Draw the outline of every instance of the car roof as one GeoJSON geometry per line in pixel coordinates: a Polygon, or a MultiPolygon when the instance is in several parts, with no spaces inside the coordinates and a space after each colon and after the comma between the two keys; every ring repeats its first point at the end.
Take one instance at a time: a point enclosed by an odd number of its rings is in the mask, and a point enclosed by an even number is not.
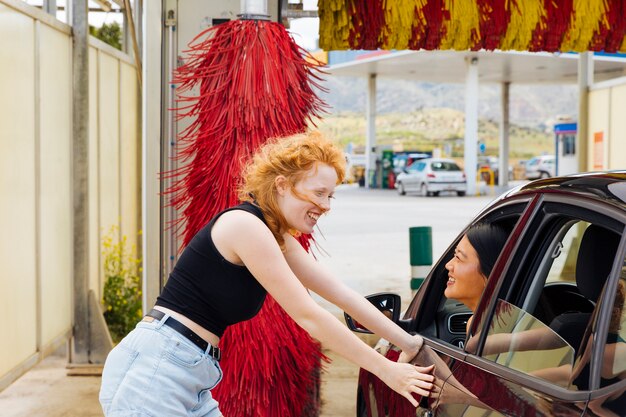
{"type": "Polygon", "coordinates": [[[555,155],[541,155],[537,156],[530,159],[538,160],[553,159],[555,159],[555,155]]]}
{"type": "Polygon", "coordinates": [[[456,164],[456,161],[452,159],[446,158],[425,158],[415,162],[451,162],[456,164]]]}
{"type": "Polygon", "coordinates": [[[584,173],[538,180],[533,181],[529,183],[515,188],[504,194],[501,198],[509,198],[514,196],[532,193],[555,193],[575,195],[587,198],[601,202],[608,202],[626,211],[626,170],[615,171],[584,173]]]}

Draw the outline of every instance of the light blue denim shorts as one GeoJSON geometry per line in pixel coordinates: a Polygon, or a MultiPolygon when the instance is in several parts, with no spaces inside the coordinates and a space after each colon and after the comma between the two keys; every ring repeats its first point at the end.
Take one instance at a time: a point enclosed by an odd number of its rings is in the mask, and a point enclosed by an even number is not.
{"type": "Polygon", "coordinates": [[[161,321],[140,322],[108,355],[103,371],[99,399],[106,417],[154,417],[169,416],[218,417],[222,415],[218,407],[218,403],[212,396],[210,390],[216,386],[222,378],[222,371],[217,361],[186,338],[168,326],[163,324],[169,316],[167,314],[161,321]]]}

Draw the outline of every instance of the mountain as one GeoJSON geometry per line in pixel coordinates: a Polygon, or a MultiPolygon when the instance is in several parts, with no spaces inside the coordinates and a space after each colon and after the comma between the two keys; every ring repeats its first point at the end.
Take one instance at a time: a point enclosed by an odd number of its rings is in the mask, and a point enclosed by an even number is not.
{"type": "MultiPolygon", "coordinates": [[[[556,118],[567,114],[575,119],[578,111],[577,86],[573,85],[520,85],[512,84],[510,90],[510,122],[517,125],[540,129],[550,128],[556,118]]],[[[464,86],[460,84],[440,84],[379,78],[377,82],[377,110],[378,114],[395,113],[407,113],[417,110],[429,108],[447,108],[464,111],[464,86]]],[[[365,78],[326,76],[323,85],[329,92],[320,92],[321,97],[330,105],[330,114],[339,114],[345,112],[364,113],[367,87],[365,78]]],[[[498,122],[500,116],[500,87],[496,85],[482,85],[479,89],[479,118],[498,122]]]]}

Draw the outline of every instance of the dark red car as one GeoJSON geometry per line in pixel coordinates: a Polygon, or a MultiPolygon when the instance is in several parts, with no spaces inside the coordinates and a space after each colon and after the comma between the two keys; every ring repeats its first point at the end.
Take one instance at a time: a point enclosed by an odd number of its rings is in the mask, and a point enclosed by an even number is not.
{"type": "MultiPolygon", "coordinates": [[[[423,366],[436,363],[436,390],[427,398],[422,398],[417,410],[406,400],[391,390],[373,375],[361,369],[357,397],[357,417],[459,416],[564,416],[626,416],[626,218],[626,172],[588,174],[539,180],[514,190],[499,198],[471,222],[497,223],[509,231],[509,237],[495,264],[467,333],[466,325],[471,313],[462,303],[444,296],[448,274],[445,268],[464,232],[454,241],[434,266],[401,319],[399,297],[393,294],[377,294],[369,299],[408,332],[422,334],[425,344],[413,362],[423,366]],[[531,333],[542,337],[530,338],[531,333]]],[[[400,355],[396,347],[381,340],[378,346],[380,353],[395,360],[400,355]]],[[[364,330],[348,316],[348,324],[355,332],[364,330]]]]}

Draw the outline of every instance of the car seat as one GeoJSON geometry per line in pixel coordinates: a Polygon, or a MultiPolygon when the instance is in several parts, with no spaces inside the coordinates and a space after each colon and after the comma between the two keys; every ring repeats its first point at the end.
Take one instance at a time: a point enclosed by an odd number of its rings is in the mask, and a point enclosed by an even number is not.
{"type": "MultiPolygon", "coordinates": [[[[585,231],[582,237],[576,264],[576,284],[581,294],[595,304],[610,273],[620,239],[619,235],[605,228],[592,224],[585,231]]],[[[582,341],[583,335],[591,317],[592,313],[566,312],[555,317],[549,327],[562,337],[578,352],[582,341]]]]}

